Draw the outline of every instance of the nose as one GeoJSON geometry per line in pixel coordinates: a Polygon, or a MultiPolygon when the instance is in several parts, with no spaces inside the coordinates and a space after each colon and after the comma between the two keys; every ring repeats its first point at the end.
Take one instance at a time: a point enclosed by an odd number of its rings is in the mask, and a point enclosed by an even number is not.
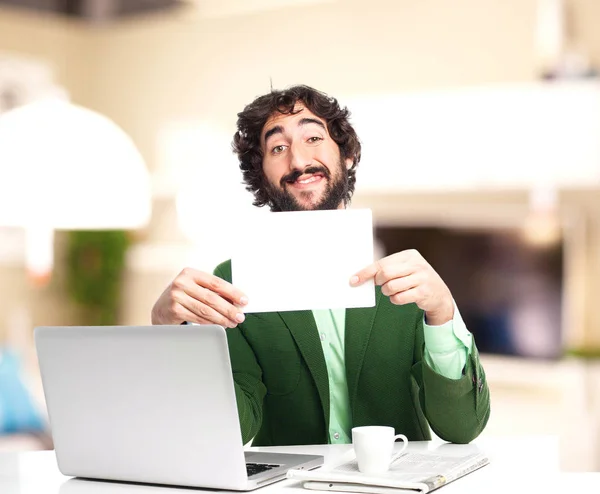
{"type": "Polygon", "coordinates": [[[298,170],[302,171],[313,163],[313,156],[310,148],[308,148],[300,143],[296,142],[291,145],[290,150],[290,170],[298,170]]]}

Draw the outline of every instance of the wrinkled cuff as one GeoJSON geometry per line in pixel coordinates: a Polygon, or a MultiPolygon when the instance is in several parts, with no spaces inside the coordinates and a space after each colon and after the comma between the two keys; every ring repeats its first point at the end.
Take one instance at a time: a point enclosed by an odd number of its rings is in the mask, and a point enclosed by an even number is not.
{"type": "Polygon", "coordinates": [[[468,330],[465,324],[454,300],[454,314],[453,319],[441,325],[433,326],[429,325],[425,322],[425,318],[423,315],[423,323],[425,347],[430,354],[443,354],[450,353],[463,348],[467,350],[467,355],[470,354],[472,343],[472,335],[468,330]]]}

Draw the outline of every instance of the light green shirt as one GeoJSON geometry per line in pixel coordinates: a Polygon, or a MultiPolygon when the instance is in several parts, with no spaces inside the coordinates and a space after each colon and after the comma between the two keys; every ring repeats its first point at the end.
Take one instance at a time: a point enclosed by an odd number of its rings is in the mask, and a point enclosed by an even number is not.
{"type": "MultiPolygon", "coordinates": [[[[312,310],[318,330],[327,366],[330,395],[330,412],[329,443],[334,444],[344,444],[351,443],[352,420],[346,376],[345,361],[345,309],[335,309],[331,310],[312,310]]],[[[434,370],[445,377],[452,379],[460,379],[471,348],[472,334],[468,331],[455,303],[454,318],[441,326],[430,326],[423,321],[425,346],[424,357],[428,365],[434,370]]]]}

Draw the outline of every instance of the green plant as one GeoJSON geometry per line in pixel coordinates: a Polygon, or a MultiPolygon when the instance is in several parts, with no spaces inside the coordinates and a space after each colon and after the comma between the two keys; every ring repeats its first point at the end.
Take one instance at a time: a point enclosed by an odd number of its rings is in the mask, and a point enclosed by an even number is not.
{"type": "Polygon", "coordinates": [[[123,273],[125,265],[125,255],[130,242],[127,232],[119,230],[99,230],[97,231],[72,231],[68,233],[67,254],[67,289],[71,297],[83,310],[84,324],[89,325],[117,325],[123,273]]]}

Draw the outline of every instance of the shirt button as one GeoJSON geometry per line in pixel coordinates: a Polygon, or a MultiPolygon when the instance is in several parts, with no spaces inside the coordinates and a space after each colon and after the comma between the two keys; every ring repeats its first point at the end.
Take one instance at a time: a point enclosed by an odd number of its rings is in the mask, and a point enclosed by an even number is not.
{"type": "Polygon", "coordinates": [[[320,340],[323,341],[324,341],[326,337],[325,333],[321,333],[320,336],[320,340]]]}
{"type": "Polygon", "coordinates": [[[333,436],[335,440],[339,440],[340,436],[340,434],[336,432],[333,436]]]}

